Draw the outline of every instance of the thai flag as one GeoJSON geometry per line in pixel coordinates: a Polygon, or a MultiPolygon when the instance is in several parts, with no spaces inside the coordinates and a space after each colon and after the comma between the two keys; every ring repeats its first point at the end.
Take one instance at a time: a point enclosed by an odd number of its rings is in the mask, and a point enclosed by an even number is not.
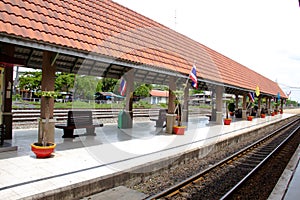
{"type": "Polygon", "coordinates": [[[192,81],[192,85],[195,89],[196,88],[198,87],[197,82],[196,70],[196,66],[194,64],[193,66],[190,73],[189,77],[192,81]]]}
{"type": "Polygon", "coordinates": [[[121,80],[119,91],[122,96],[124,96],[126,91],[127,84],[125,79],[123,77],[121,80]]]}
{"type": "Polygon", "coordinates": [[[248,96],[249,96],[250,101],[253,102],[255,101],[254,94],[254,92],[249,92],[248,96]]]}

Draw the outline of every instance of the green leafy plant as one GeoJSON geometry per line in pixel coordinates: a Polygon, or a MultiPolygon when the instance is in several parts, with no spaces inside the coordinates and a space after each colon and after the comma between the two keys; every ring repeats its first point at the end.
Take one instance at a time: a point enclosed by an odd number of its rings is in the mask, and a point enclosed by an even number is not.
{"type": "Polygon", "coordinates": [[[39,91],[35,93],[36,96],[40,96],[49,98],[53,97],[54,98],[58,97],[59,94],[57,92],[53,91],[39,91]]]}
{"type": "Polygon", "coordinates": [[[235,104],[233,102],[229,102],[228,105],[228,109],[230,112],[234,112],[235,108],[235,104]]]}

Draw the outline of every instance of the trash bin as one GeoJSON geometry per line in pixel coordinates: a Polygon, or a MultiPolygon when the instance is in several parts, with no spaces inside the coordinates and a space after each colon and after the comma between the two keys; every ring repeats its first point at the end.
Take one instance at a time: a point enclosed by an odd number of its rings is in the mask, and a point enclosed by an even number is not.
{"type": "Polygon", "coordinates": [[[132,120],[130,115],[129,112],[127,112],[123,110],[119,112],[118,119],[118,128],[122,129],[131,128],[132,128],[132,120]]]}

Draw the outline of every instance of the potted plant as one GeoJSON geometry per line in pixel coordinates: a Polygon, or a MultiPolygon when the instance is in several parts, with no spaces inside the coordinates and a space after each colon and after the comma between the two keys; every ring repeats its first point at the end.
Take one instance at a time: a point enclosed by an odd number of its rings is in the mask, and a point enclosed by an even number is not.
{"type": "Polygon", "coordinates": [[[230,114],[230,116],[234,116],[235,106],[236,105],[232,102],[231,101],[228,105],[228,109],[230,114]]]}
{"type": "Polygon", "coordinates": [[[275,116],[275,112],[271,112],[271,116],[275,116]]]}
{"type": "Polygon", "coordinates": [[[175,109],[174,113],[176,113],[177,126],[173,126],[173,133],[179,135],[183,135],[185,131],[186,128],[187,127],[182,125],[182,100],[183,92],[179,91],[175,91],[177,92],[174,92],[176,96],[175,103],[175,109]]]}
{"type": "Polygon", "coordinates": [[[281,104],[278,102],[274,102],[273,105],[274,110],[274,114],[277,115],[278,113],[278,106],[281,104]]]}
{"type": "Polygon", "coordinates": [[[50,99],[56,97],[57,97],[57,93],[53,91],[43,91],[35,94],[37,95],[45,98],[45,107],[46,105],[45,112],[45,118],[46,116],[44,127],[41,129],[42,131],[40,142],[36,142],[31,144],[31,149],[35,154],[37,158],[45,158],[50,157],[54,150],[56,146],[56,144],[52,142],[47,141],[47,132],[49,129],[49,120],[50,116],[49,107],[50,99]]]}
{"type": "Polygon", "coordinates": [[[249,115],[248,117],[247,115],[247,120],[250,121],[252,121],[253,117],[254,116],[249,115]]]}
{"type": "Polygon", "coordinates": [[[261,118],[265,118],[266,115],[264,109],[262,109],[261,112],[261,118]]]}
{"type": "Polygon", "coordinates": [[[224,120],[224,125],[230,125],[231,121],[231,118],[228,117],[228,109],[229,111],[228,107],[228,103],[226,100],[226,118],[224,120]]]}

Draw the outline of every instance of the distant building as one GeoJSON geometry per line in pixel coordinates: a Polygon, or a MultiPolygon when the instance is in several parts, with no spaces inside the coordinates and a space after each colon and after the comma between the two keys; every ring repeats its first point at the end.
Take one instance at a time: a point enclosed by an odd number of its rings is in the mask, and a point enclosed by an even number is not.
{"type": "Polygon", "coordinates": [[[150,104],[152,104],[167,103],[168,101],[169,93],[168,91],[156,90],[151,90],[150,93],[150,104]]]}
{"type": "Polygon", "coordinates": [[[191,95],[189,102],[189,104],[194,105],[206,104],[210,104],[211,102],[211,91],[203,91],[205,92],[191,95]]]}

